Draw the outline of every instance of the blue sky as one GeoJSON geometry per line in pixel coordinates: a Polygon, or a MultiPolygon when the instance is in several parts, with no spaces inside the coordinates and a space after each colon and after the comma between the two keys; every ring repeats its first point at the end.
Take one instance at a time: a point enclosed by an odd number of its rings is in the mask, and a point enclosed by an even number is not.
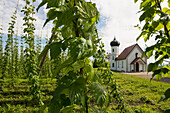
{"type": "MultiPolygon", "coordinates": [[[[110,43],[113,39],[115,35],[116,39],[120,42],[120,53],[125,48],[134,44],[137,43],[140,45],[143,50],[146,48],[146,45],[150,46],[151,45],[155,44],[154,38],[145,43],[142,38],[137,42],[136,42],[136,38],[139,36],[140,32],[137,28],[133,27],[138,24],[139,24],[139,16],[141,15],[136,13],[139,11],[139,1],[136,5],[133,0],[91,0],[92,2],[96,3],[98,10],[99,8],[100,16],[100,20],[98,25],[97,25],[100,36],[105,45],[105,50],[109,51],[110,49],[110,43]]],[[[17,0],[0,0],[0,25],[3,25],[4,30],[3,30],[5,34],[7,33],[8,25],[9,21],[10,23],[10,18],[14,11],[16,6],[17,0]]],[[[50,37],[51,32],[52,24],[48,23],[46,27],[42,29],[43,24],[46,18],[46,14],[48,10],[46,10],[43,6],[36,15],[33,16],[38,20],[35,23],[37,30],[34,32],[38,35],[41,35],[41,31],[43,37],[50,37]]],[[[19,30],[19,34],[23,33],[22,32],[21,27],[22,29],[23,20],[22,22],[23,14],[20,12],[18,12],[17,17],[17,26],[19,30]]],[[[20,11],[25,4],[23,0],[19,0],[19,9],[20,11]]],[[[37,1],[34,6],[37,6],[41,1],[42,0],[37,0],[37,1]]],[[[149,62],[153,62],[153,58],[149,60],[149,62]]],[[[86,0],[89,1],[91,1],[90,0],[86,0]]]]}

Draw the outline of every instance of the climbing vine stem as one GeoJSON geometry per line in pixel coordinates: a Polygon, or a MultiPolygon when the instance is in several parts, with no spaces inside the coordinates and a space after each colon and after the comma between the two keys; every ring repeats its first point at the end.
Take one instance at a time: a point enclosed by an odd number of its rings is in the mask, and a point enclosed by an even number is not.
{"type": "Polygon", "coordinates": [[[24,31],[25,34],[23,38],[24,38],[26,46],[25,51],[26,62],[27,72],[27,77],[29,78],[31,86],[30,89],[30,93],[31,93],[33,97],[32,99],[35,103],[37,105],[43,105],[43,103],[41,99],[40,83],[39,82],[38,70],[37,61],[35,57],[36,57],[36,53],[34,45],[34,40],[35,36],[34,35],[35,27],[33,23],[33,22],[37,20],[33,17],[34,13],[35,6],[34,8],[33,4],[35,1],[36,0],[28,1],[30,0],[25,0],[26,2],[26,4],[22,11],[25,15],[26,16],[22,19],[26,22],[23,25],[25,26],[24,31]],[[32,6],[31,4],[32,2],[32,6]]]}

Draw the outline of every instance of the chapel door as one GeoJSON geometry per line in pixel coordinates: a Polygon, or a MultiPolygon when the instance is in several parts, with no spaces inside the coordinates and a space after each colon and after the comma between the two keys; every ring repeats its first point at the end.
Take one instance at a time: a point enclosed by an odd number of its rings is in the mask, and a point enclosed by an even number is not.
{"type": "Polygon", "coordinates": [[[136,66],[136,72],[139,72],[139,63],[137,61],[136,66]]]}

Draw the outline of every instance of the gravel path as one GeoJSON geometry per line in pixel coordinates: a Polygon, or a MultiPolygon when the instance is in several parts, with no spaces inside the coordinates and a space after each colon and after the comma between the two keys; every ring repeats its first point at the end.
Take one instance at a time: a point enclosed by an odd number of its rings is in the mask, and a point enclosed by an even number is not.
{"type": "MultiPolygon", "coordinates": [[[[122,74],[133,75],[140,78],[150,79],[152,76],[153,72],[149,72],[148,74],[148,72],[144,72],[132,73],[126,73],[122,72],[122,74]]],[[[168,77],[166,77],[161,79],[158,81],[163,82],[170,83],[170,78],[168,77]]],[[[156,80],[155,77],[153,80],[157,81],[156,80]]]]}
{"type": "Polygon", "coordinates": [[[150,76],[154,73],[152,72],[136,72],[132,73],[122,73],[122,74],[135,75],[143,75],[148,76],[149,75],[150,76]]]}

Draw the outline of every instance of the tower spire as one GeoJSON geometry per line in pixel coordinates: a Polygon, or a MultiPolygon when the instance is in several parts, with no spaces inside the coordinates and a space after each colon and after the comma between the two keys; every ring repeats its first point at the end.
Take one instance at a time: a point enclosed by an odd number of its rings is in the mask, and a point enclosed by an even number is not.
{"type": "Polygon", "coordinates": [[[114,40],[116,40],[116,36],[114,34],[114,40]]]}
{"type": "Polygon", "coordinates": [[[114,34],[114,40],[110,42],[110,45],[113,46],[119,46],[121,44],[116,40],[116,36],[114,34]]]}

